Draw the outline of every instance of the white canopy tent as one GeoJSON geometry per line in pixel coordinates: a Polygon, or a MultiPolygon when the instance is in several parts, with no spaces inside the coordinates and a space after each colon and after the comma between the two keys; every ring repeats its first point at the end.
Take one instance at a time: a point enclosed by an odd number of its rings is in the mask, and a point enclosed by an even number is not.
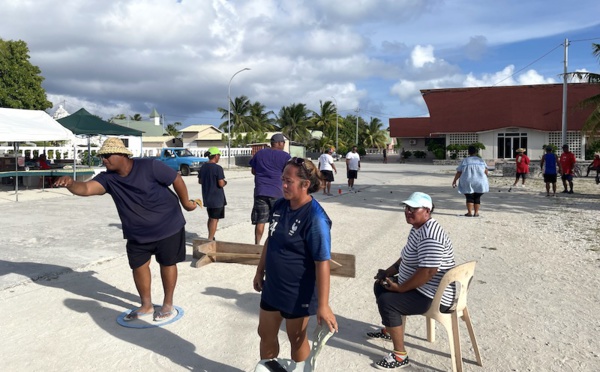
{"type": "MultiPolygon", "coordinates": [[[[40,110],[28,110],[18,109],[0,108],[0,142],[13,142],[15,149],[15,158],[17,158],[18,142],[51,141],[55,141],[70,140],[74,139],[74,134],[55,120],[45,112],[40,110]]],[[[15,163],[15,170],[16,174],[15,181],[15,189],[16,199],[18,202],[18,168],[16,160],[15,163]]]]}

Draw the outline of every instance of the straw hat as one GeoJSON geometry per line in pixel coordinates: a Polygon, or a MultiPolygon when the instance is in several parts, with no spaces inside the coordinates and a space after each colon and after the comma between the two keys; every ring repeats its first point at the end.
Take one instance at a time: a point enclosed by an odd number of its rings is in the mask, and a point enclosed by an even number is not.
{"type": "Polygon", "coordinates": [[[104,142],[101,148],[97,153],[98,155],[109,154],[122,154],[126,155],[131,156],[133,155],[131,151],[127,149],[121,139],[114,137],[108,137],[104,142]]]}
{"type": "Polygon", "coordinates": [[[518,153],[524,153],[526,150],[522,148],[520,148],[515,151],[518,153]]]}

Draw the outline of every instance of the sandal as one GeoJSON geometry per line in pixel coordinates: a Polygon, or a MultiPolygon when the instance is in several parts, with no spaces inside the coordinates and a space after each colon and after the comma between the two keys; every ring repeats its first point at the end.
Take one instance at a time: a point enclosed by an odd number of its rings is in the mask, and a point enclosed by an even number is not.
{"type": "Polygon", "coordinates": [[[387,341],[391,341],[391,337],[384,328],[383,328],[376,332],[368,332],[366,333],[367,337],[371,338],[387,340],[387,341]]]}
{"type": "Polygon", "coordinates": [[[473,217],[473,215],[468,213],[464,214],[465,217],[473,217]]]}

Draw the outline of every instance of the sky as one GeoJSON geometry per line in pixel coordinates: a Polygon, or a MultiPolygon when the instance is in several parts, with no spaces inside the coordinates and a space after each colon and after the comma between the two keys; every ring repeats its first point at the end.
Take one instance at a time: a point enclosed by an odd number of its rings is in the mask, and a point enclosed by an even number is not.
{"type": "Polygon", "coordinates": [[[55,106],[47,111],[51,114],[61,105],[71,114],[82,107],[106,119],[121,113],[131,116],[138,113],[146,120],[154,107],[163,116],[165,124],[181,122],[183,127],[199,124],[219,125],[225,122],[217,108],[227,108],[229,92],[232,98],[244,95],[277,114],[282,107],[303,102],[309,110],[319,111],[320,101],[331,101],[337,104],[340,115],[357,114],[366,120],[378,117],[387,128],[389,118],[429,116],[420,93],[422,89],[561,83],[564,64],[564,42],[568,39],[568,71],[600,72],[600,62],[592,53],[592,43],[600,43],[600,3],[596,0],[579,0],[576,7],[563,0],[505,0],[501,1],[433,0],[130,0],[93,1],[84,0],[1,0],[0,39],[26,41],[30,51],[30,62],[40,68],[47,97],[55,106]]]}

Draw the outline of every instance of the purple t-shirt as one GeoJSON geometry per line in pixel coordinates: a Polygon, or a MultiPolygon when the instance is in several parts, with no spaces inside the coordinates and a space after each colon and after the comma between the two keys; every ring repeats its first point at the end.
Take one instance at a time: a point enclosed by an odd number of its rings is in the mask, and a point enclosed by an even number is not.
{"type": "Polygon", "coordinates": [[[158,160],[150,159],[133,159],[133,166],[131,172],[123,178],[115,172],[109,171],[100,173],[93,179],[101,184],[114,201],[122,224],[124,239],[133,240],[139,243],[147,243],[157,241],[173,235],[181,230],[186,223],[180,206],[178,196],[168,188],[176,178],[177,172],[158,160]]]}
{"type": "Polygon", "coordinates": [[[255,174],[255,183],[254,196],[265,196],[277,198],[283,197],[282,184],[281,177],[286,164],[290,158],[289,154],[282,150],[277,150],[270,148],[266,148],[257,152],[251,159],[249,163],[254,170],[255,174]]]}

